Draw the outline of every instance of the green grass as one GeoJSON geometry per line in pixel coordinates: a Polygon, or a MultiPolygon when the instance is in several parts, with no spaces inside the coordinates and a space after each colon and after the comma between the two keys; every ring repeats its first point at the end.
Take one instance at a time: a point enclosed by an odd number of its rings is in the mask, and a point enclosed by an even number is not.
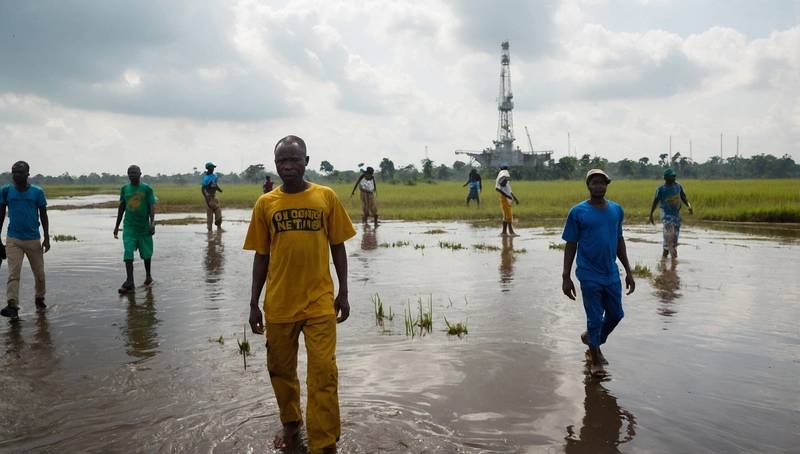
{"type": "Polygon", "coordinates": [[[73,236],[74,235],[57,234],[52,237],[55,242],[70,241],[78,241],[77,237],[73,236]]]}
{"type": "Polygon", "coordinates": [[[438,229],[433,229],[423,232],[423,234],[443,234],[447,233],[446,230],[440,229],[436,228],[438,229]]]}
{"type": "Polygon", "coordinates": [[[379,247],[386,248],[395,247],[397,248],[406,247],[410,245],[410,241],[404,241],[400,240],[402,241],[397,241],[392,243],[388,243],[384,242],[379,244],[379,247]]]}
{"type": "Polygon", "coordinates": [[[446,317],[444,317],[445,324],[446,326],[446,330],[448,335],[455,335],[459,337],[468,334],[468,329],[466,320],[463,324],[460,322],[453,324],[449,323],[446,317]]]}
{"type": "Polygon", "coordinates": [[[443,249],[458,250],[465,249],[463,245],[461,243],[446,241],[440,241],[439,243],[439,247],[443,249]]]}
{"type": "MultiPolygon", "coordinates": [[[[758,180],[680,180],[696,213],[690,216],[684,209],[684,222],[707,221],[800,222],[800,179],[758,180]]],[[[480,208],[464,206],[463,199],[467,192],[459,182],[439,182],[435,184],[397,185],[383,184],[378,195],[381,219],[424,220],[461,220],[496,224],[500,217],[500,210],[494,193],[488,187],[484,194],[484,202],[480,208]]],[[[519,224],[528,225],[561,224],[570,207],[587,198],[587,189],[581,181],[514,181],[514,191],[523,203],[514,206],[514,215],[519,224]]],[[[662,180],[620,180],[612,182],[606,196],[624,206],[627,221],[646,222],[654,192],[662,180]]],[[[197,186],[158,185],[154,188],[159,201],[157,212],[205,212],[205,206],[197,186]]],[[[251,208],[261,193],[260,184],[223,186],[225,192],[218,195],[224,208],[251,208]]],[[[97,194],[118,194],[118,186],[94,186],[62,185],[45,187],[48,197],[97,194]]],[[[332,184],[353,219],[360,219],[360,202],[348,196],[353,184],[332,184]]]]}
{"type": "Polygon", "coordinates": [[[634,267],[632,271],[633,275],[639,277],[648,278],[652,277],[652,272],[647,265],[644,265],[637,262],[634,267]]]}
{"type": "Polygon", "coordinates": [[[473,244],[472,247],[474,250],[481,251],[500,251],[501,249],[500,247],[483,243],[479,243],[481,244],[473,244]]]}
{"type": "Polygon", "coordinates": [[[549,249],[558,250],[564,250],[566,246],[566,243],[557,243],[551,242],[549,245],[549,249]]]}
{"type": "Polygon", "coordinates": [[[427,247],[423,244],[415,244],[414,247],[415,250],[423,250],[427,247]]]}
{"type": "Polygon", "coordinates": [[[243,332],[243,340],[237,339],[238,349],[239,347],[239,352],[242,356],[244,364],[245,371],[247,367],[247,358],[251,353],[250,345],[246,338],[246,334],[247,326],[245,325],[243,332]]]}
{"type": "Polygon", "coordinates": [[[422,298],[418,298],[418,311],[415,318],[413,314],[409,302],[404,310],[404,323],[406,336],[412,336],[412,338],[418,335],[423,336],[432,332],[433,328],[432,296],[431,294],[426,308],[424,306],[422,298]]]}
{"type": "Polygon", "coordinates": [[[392,322],[394,315],[390,306],[387,314],[384,310],[384,306],[381,297],[377,293],[371,297],[374,307],[374,312],[376,321],[376,325],[383,327],[385,319],[392,322]]]}

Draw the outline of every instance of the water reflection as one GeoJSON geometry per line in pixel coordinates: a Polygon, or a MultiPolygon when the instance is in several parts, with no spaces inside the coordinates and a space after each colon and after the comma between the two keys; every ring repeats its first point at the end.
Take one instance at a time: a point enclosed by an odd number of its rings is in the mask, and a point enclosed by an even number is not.
{"type": "Polygon", "coordinates": [[[154,303],[154,296],[151,288],[147,288],[144,297],[142,301],[137,301],[136,293],[127,295],[128,302],[126,323],[122,330],[125,337],[126,352],[130,356],[142,360],[152,357],[158,353],[157,349],[159,345],[157,335],[156,327],[159,322],[156,309],[154,303]]]}
{"type": "Polygon", "coordinates": [[[675,300],[681,297],[680,288],[680,278],[677,271],[677,260],[662,259],[657,266],[657,273],[653,280],[653,285],[655,289],[655,294],[658,298],[661,304],[657,309],[657,313],[663,316],[670,317],[676,314],[675,300]]]}
{"type": "Polygon", "coordinates": [[[567,432],[565,448],[565,453],[614,453],[619,452],[619,446],[632,440],[635,436],[636,422],[634,415],[618,405],[617,398],[613,395],[602,385],[602,381],[591,377],[587,368],[585,379],[585,397],[584,404],[585,414],[582,422],[582,426],[577,433],[573,425],[567,426],[567,432]]]}
{"type": "Polygon", "coordinates": [[[49,322],[45,314],[37,314],[36,329],[34,336],[34,342],[32,345],[32,349],[47,357],[48,359],[53,357],[53,343],[49,328],[49,322]]]}
{"type": "Polygon", "coordinates": [[[203,263],[206,274],[205,281],[209,286],[209,292],[213,300],[221,291],[221,284],[225,261],[224,252],[224,244],[222,241],[222,232],[218,230],[208,233],[205,258],[203,263]]]}
{"type": "Polygon", "coordinates": [[[18,321],[16,322],[8,322],[9,328],[6,334],[6,343],[5,355],[12,358],[20,358],[22,350],[24,346],[24,340],[22,336],[22,323],[18,321]]]}
{"type": "Polygon", "coordinates": [[[513,237],[509,236],[503,236],[502,239],[501,260],[499,268],[500,274],[501,291],[505,292],[509,291],[511,282],[513,281],[514,269],[514,263],[516,259],[514,255],[513,241],[513,237]]]}
{"type": "Polygon", "coordinates": [[[362,236],[361,245],[361,249],[365,251],[373,250],[377,249],[378,246],[376,233],[376,229],[365,226],[362,236]]]}

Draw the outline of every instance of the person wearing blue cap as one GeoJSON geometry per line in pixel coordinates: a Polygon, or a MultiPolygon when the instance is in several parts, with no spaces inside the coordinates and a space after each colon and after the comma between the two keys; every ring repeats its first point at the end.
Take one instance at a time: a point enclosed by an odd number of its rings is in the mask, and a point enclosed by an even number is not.
{"type": "Polygon", "coordinates": [[[667,168],[663,173],[665,184],[657,188],[649,216],[649,222],[654,225],[654,221],[653,214],[657,206],[660,204],[662,214],[661,218],[663,225],[663,243],[662,241],[663,252],[662,257],[666,258],[671,253],[673,258],[677,258],[677,250],[678,240],[681,224],[680,210],[683,202],[688,208],[689,214],[693,214],[693,208],[689,202],[681,184],[676,182],[676,172],[671,168],[667,168]]]}
{"type": "Polygon", "coordinates": [[[212,161],[205,164],[206,172],[203,176],[201,190],[207,206],[207,230],[212,232],[212,224],[216,225],[218,230],[222,230],[221,227],[222,219],[220,203],[216,196],[216,192],[224,192],[218,185],[218,176],[214,171],[216,167],[212,161]]]}

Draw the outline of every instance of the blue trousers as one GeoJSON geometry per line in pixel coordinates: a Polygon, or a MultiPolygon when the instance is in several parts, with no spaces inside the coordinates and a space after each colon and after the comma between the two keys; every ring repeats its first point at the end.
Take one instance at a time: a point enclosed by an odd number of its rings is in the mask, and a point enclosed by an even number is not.
{"type": "Polygon", "coordinates": [[[581,282],[581,288],[584,307],[587,317],[587,330],[590,347],[598,347],[605,343],[608,337],[622,319],[624,315],[621,300],[622,287],[621,281],[607,285],[590,282],[581,282]]]}

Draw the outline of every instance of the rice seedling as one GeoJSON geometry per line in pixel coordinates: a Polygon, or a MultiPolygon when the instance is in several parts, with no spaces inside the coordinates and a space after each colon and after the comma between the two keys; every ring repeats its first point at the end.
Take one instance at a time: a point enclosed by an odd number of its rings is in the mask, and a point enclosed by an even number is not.
{"type": "Polygon", "coordinates": [[[463,245],[460,243],[453,242],[447,241],[440,241],[439,243],[439,247],[443,249],[458,250],[465,249],[463,245]]]}
{"type": "Polygon", "coordinates": [[[404,309],[404,320],[405,332],[406,336],[410,336],[415,337],[416,333],[416,324],[413,318],[410,307],[410,302],[404,309]]]}
{"type": "Polygon", "coordinates": [[[249,356],[251,351],[249,342],[247,341],[246,334],[246,324],[243,330],[243,340],[237,339],[237,342],[239,350],[239,354],[242,355],[243,360],[244,364],[245,371],[247,367],[247,356],[249,356]]]}
{"type": "Polygon", "coordinates": [[[383,326],[385,320],[393,321],[394,315],[390,306],[387,314],[384,310],[384,306],[381,297],[377,293],[371,297],[373,303],[376,322],[376,325],[383,326]]]}
{"type": "Polygon", "coordinates": [[[550,242],[549,245],[549,249],[556,250],[564,250],[566,246],[566,243],[558,243],[550,242]]]}
{"type": "Polygon", "coordinates": [[[424,250],[426,246],[423,244],[415,244],[414,247],[415,250],[424,250]]]}
{"type": "Polygon", "coordinates": [[[435,228],[437,229],[431,229],[423,232],[423,234],[443,234],[448,233],[443,229],[435,228]]]}
{"type": "Polygon", "coordinates": [[[446,326],[446,330],[448,335],[455,335],[459,337],[468,334],[467,320],[463,324],[460,322],[452,324],[448,321],[446,317],[444,317],[445,322],[446,326]]]}
{"type": "Polygon", "coordinates": [[[73,236],[74,235],[57,234],[52,237],[55,242],[70,241],[77,241],[77,237],[73,236]]]}
{"type": "Polygon", "coordinates": [[[648,278],[652,277],[652,273],[648,266],[641,264],[637,262],[634,267],[632,271],[635,276],[640,277],[648,278]]]}
{"type": "Polygon", "coordinates": [[[419,298],[418,300],[419,316],[418,314],[417,324],[420,329],[420,335],[432,332],[433,326],[432,295],[429,300],[428,305],[427,311],[423,309],[423,305],[422,298],[419,298]]]}
{"type": "Polygon", "coordinates": [[[221,334],[217,340],[218,343],[222,345],[224,345],[224,338],[221,334]]]}
{"type": "Polygon", "coordinates": [[[392,247],[405,247],[410,245],[410,242],[408,241],[404,241],[400,240],[402,241],[397,241],[393,243],[392,242],[392,247]]]}
{"type": "Polygon", "coordinates": [[[501,248],[497,246],[483,243],[479,243],[481,244],[474,244],[473,243],[472,248],[479,251],[497,251],[501,250],[501,248]]]}
{"type": "Polygon", "coordinates": [[[518,254],[523,254],[528,252],[526,248],[521,248],[519,249],[513,249],[512,252],[518,254]]]}
{"type": "Polygon", "coordinates": [[[384,242],[383,242],[379,244],[379,247],[383,248],[387,248],[391,247],[391,244],[384,242]]]}

